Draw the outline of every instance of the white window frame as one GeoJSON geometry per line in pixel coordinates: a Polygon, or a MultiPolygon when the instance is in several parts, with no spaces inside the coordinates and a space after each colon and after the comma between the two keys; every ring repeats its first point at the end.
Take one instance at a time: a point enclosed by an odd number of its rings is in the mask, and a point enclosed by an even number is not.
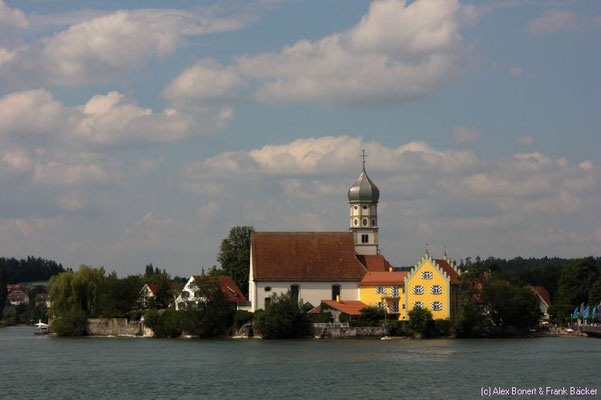
{"type": "Polygon", "coordinates": [[[431,288],[431,294],[437,295],[441,295],[442,293],[442,286],[440,285],[432,285],[431,288]]]}
{"type": "Polygon", "coordinates": [[[415,309],[419,308],[423,309],[424,307],[423,302],[421,301],[414,301],[413,304],[413,308],[415,309]]]}
{"type": "Polygon", "coordinates": [[[375,291],[376,294],[381,295],[386,295],[386,287],[384,286],[376,286],[375,291]]]}
{"type": "Polygon", "coordinates": [[[425,280],[433,279],[433,275],[432,271],[422,271],[421,274],[421,278],[425,280]]]}
{"type": "Polygon", "coordinates": [[[443,305],[441,301],[434,301],[431,303],[431,307],[432,311],[442,311],[443,305]]]}
{"type": "Polygon", "coordinates": [[[423,295],[424,290],[422,285],[416,285],[414,286],[413,287],[413,294],[416,295],[423,295]]]}

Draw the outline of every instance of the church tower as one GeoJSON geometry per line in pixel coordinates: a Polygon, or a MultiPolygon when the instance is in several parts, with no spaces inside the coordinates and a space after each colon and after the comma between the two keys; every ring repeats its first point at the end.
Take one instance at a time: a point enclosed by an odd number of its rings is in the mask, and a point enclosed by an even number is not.
{"type": "Polygon", "coordinates": [[[348,196],[350,207],[350,230],[353,234],[356,254],[369,255],[379,254],[377,206],[379,198],[379,191],[377,187],[369,178],[366,172],[365,165],[365,152],[364,149],[362,153],[363,163],[363,169],[358,179],[350,188],[348,192],[348,196]]]}

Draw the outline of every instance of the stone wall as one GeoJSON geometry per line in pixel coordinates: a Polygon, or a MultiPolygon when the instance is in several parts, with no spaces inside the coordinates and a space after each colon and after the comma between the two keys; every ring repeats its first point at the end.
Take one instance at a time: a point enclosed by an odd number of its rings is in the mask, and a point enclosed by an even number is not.
{"type": "Polygon", "coordinates": [[[385,327],[355,327],[333,326],[329,326],[325,327],[314,327],[314,338],[347,338],[370,337],[383,337],[389,335],[389,328],[385,327]]]}
{"type": "Polygon", "coordinates": [[[138,336],[147,333],[143,331],[143,324],[139,321],[135,321],[129,322],[127,318],[93,318],[88,320],[88,335],[93,336],[124,336],[129,337],[134,336],[138,336]]]}

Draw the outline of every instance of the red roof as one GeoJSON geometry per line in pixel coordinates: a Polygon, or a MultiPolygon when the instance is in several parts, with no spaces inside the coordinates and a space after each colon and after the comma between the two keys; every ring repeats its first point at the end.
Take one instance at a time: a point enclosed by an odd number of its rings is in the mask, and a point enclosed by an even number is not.
{"type": "Polygon", "coordinates": [[[435,259],[436,264],[444,271],[447,273],[450,278],[451,284],[459,284],[459,275],[457,271],[444,259],[435,259]]]}
{"type": "Polygon", "coordinates": [[[403,285],[405,277],[408,273],[407,271],[402,272],[398,272],[368,272],[364,277],[359,284],[359,286],[382,286],[403,285]]]}
{"type": "Polygon", "coordinates": [[[540,286],[535,286],[531,288],[541,297],[541,299],[548,305],[546,306],[550,306],[552,305],[550,295],[549,293],[544,287],[540,286]]]}
{"type": "Polygon", "coordinates": [[[24,289],[20,286],[22,285],[14,284],[8,284],[7,286],[7,290],[9,291],[13,291],[17,290],[20,291],[24,291],[24,289]]]}
{"type": "MultiPolygon", "coordinates": [[[[147,285],[152,292],[154,294],[155,294],[158,288],[158,285],[155,283],[148,283],[147,285]]],[[[174,284],[170,284],[169,289],[172,291],[176,291],[177,289],[176,285],[174,284]]]]}
{"type": "Polygon", "coordinates": [[[360,315],[363,308],[367,307],[367,305],[360,301],[353,301],[347,300],[338,302],[335,300],[322,300],[322,304],[326,304],[330,307],[349,315],[360,315]]]}
{"type": "Polygon", "coordinates": [[[251,245],[253,264],[253,278],[257,281],[360,281],[366,273],[366,269],[356,257],[352,232],[254,232],[251,236],[251,245]]]}
{"type": "MultiPolygon", "coordinates": [[[[231,302],[237,302],[235,303],[244,302],[248,302],[244,295],[240,289],[231,277],[227,276],[218,276],[217,278],[219,282],[222,291],[231,302]]],[[[207,276],[197,275],[192,277],[196,280],[205,279],[215,279],[211,276],[207,276]]]]}
{"type": "Polygon", "coordinates": [[[394,267],[387,261],[383,255],[356,255],[357,259],[366,267],[368,271],[372,271],[376,272],[378,271],[383,272],[390,271],[390,269],[394,267]]]}

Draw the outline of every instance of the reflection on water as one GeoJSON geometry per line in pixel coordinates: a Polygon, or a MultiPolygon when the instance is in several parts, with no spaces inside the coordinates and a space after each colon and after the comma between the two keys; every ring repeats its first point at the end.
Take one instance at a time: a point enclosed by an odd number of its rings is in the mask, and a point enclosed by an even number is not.
{"type": "Polygon", "coordinates": [[[32,328],[0,328],[0,398],[135,398],[139,397],[184,399],[189,398],[265,398],[318,399],[359,398],[464,399],[479,398],[480,386],[600,386],[597,374],[601,352],[601,340],[581,338],[502,339],[496,340],[305,340],[283,341],[249,340],[207,340],[88,338],[58,338],[34,336],[32,328]]]}

